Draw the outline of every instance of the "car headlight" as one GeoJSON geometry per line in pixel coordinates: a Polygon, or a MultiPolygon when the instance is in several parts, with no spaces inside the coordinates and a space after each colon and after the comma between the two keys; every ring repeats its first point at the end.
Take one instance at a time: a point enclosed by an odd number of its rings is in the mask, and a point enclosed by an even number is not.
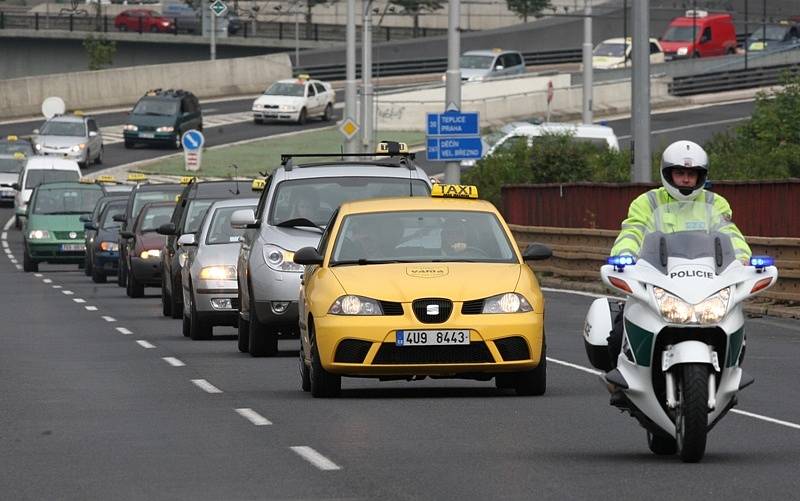
{"type": "Polygon", "coordinates": [[[338,298],[330,307],[328,313],[336,315],[355,315],[366,316],[383,315],[382,307],[380,306],[379,302],[373,299],[361,296],[351,295],[346,295],[338,298]]]}
{"type": "Polygon", "coordinates": [[[297,106],[293,105],[280,105],[279,109],[281,110],[279,111],[291,112],[295,111],[298,109],[297,106]]]}
{"type": "Polygon", "coordinates": [[[131,124],[125,124],[123,128],[124,131],[128,131],[133,132],[138,131],[138,126],[131,124]]]}
{"type": "Polygon", "coordinates": [[[140,258],[144,259],[153,258],[160,258],[161,254],[161,250],[159,249],[148,249],[150,250],[145,250],[140,253],[140,258]]]}
{"type": "Polygon", "coordinates": [[[730,296],[730,288],[723,289],[695,305],[690,304],[680,299],[660,288],[654,287],[653,292],[662,317],[670,323],[687,324],[711,324],[718,323],[724,316],[727,310],[730,296]]]}
{"type": "Polygon", "coordinates": [[[35,150],[37,151],[41,151],[42,149],[42,145],[38,143],[37,142],[34,146],[35,150]]]}
{"type": "Polygon", "coordinates": [[[36,240],[49,239],[50,235],[48,231],[46,230],[31,230],[28,235],[28,239],[32,240],[36,240]]]}
{"type": "Polygon", "coordinates": [[[473,76],[469,78],[468,81],[483,81],[485,77],[483,76],[473,76]]]}
{"type": "Polygon", "coordinates": [[[534,310],[525,297],[517,293],[505,293],[485,299],[483,305],[482,314],[511,313],[529,312],[534,310]]]}
{"type": "Polygon", "coordinates": [[[287,272],[303,272],[305,266],[294,263],[293,260],[294,253],[286,250],[274,245],[265,245],[262,249],[264,259],[268,267],[276,271],[287,272]]]}
{"type": "Polygon", "coordinates": [[[79,152],[84,149],[86,145],[83,143],[79,144],[77,144],[73,146],[72,145],[71,151],[74,152],[79,152]]]}
{"type": "Polygon", "coordinates": [[[165,133],[170,133],[174,131],[174,127],[172,126],[161,126],[163,127],[158,127],[156,130],[156,132],[165,133]]]}
{"type": "Polygon", "coordinates": [[[116,252],[119,250],[119,246],[117,242],[104,241],[102,242],[101,242],[99,246],[102,251],[112,252],[116,252]]]}
{"type": "Polygon", "coordinates": [[[688,54],[688,47],[681,47],[677,49],[677,55],[684,56],[688,54]]]}
{"type": "Polygon", "coordinates": [[[204,267],[200,270],[199,278],[202,280],[237,280],[237,272],[235,266],[227,265],[217,265],[204,267]]]}

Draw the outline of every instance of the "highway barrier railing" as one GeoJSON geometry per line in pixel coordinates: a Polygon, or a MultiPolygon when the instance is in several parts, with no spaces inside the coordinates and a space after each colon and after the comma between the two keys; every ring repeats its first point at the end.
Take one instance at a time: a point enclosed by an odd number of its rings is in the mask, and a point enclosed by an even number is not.
{"type": "MultiPolygon", "coordinates": [[[[611,230],[542,227],[509,225],[520,249],[524,249],[527,244],[537,242],[548,245],[553,251],[553,258],[531,264],[543,286],[573,289],[599,293],[611,293],[601,282],[599,269],[605,263],[618,232],[611,230]]],[[[751,313],[772,314],[800,319],[800,238],[782,238],[746,237],[754,254],[774,256],[779,272],[779,278],[776,284],[749,302],[746,309],[751,313]]]]}
{"type": "Polygon", "coordinates": [[[670,86],[670,94],[674,96],[685,96],[771,86],[781,84],[785,75],[796,76],[800,71],[800,65],[795,64],[780,65],[759,67],[746,70],[742,69],[705,73],[688,76],[675,76],[670,86]]]}

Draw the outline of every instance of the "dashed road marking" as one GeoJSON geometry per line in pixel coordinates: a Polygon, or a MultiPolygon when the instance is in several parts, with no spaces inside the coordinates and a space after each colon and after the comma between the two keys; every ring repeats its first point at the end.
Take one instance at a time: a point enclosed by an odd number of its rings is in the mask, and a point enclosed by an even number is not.
{"type": "Polygon", "coordinates": [[[49,284],[52,283],[52,279],[46,278],[42,279],[43,283],[49,284]]]}
{"type": "Polygon", "coordinates": [[[17,264],[19,262],[15,259],[13,258],[9,260],[11,261],[10,262],[13,264],[17,264]]]}
{"type": "Polygon", "coordinates": [[[79,304],[87,302],[84,299],[80,298],[73,298],[73,300],[75,303],[79,303],[79,304]]]}
{"type": "Polygon", "coordinates": [[[290,449],[311,463],[319,469],[325,471],[336,470],[340,470],[341,468],[330,460],[309,446],[292,446],[290,449]]]}
{"type": "Polygon", "coordinates": [[[116,322],[116,320],[114,317],[108,316],[102,316],[103,319],[108,322],[116,322]]]}
{"type": "Polygon", "coordinates": [[[122,334],[126,335],[130,335],[134,333],[133,332],[124,327],[117,327],[116,330],[122,334]]]}
{"type": "Polygon", "coordinates": [[[240,415],[251,422],[253,424],[257,426],[263,426],[272,424],[273,423],[255,411],[249,408],[238,408],[234,410],[240,415]]]}
{"type": "Polygon", "coordinates": [[[156,346],[152,344],[145,340],[138,340],[135,342],[144,348],[149,349],[157,348],[156,347],[156,346]]]}
{"type": "Polygon", "coordinates": [[[36,277],[41,278],[43,275],[40,273],[34,273],[33,275],[36,277]]]}
{"type": "Polygon", "coordinates": [[[85,309],[89,311],[96,311],[99,309],[95,306],[91,306],[87,305],[86,307],[85,305],[85,309]]]}
{"type": "Polygon", "coordinates": [[[73,295],[74,293],[73,291],[69,290],[62,290],[61,292],[65,295],[73,295]]]}
{"type": "Polygon", "coordinates": [[[162,357],[162,359],[170,365],[174,367],[181,367],[185,366],[185,363],[184,363],[180,360],[174,357],[162,357]]]}
{"type": "Polygon", "coordinates": [[[22,265],[17,264],[15,265],[17,270],[21,270],[23,269],[22,265]]]}
{"type": "Polygon", "coordinates": [[[63,287],[60,285],[52,285],[52,288],[55,289],[60,289],[63,287]]]}
{"type": "MultiPolygon", "coordinates": [[[[7,231],[14,223],[14,218],[12,217],[6,222],[3,228],[5,235],[5,231],[7,231]]],[[[4,235],[3,238],[6,238],[4,235]]]]}
{"type": "Polygon", "coordinates": [[[192,379],[191,382],[200,388],[208,393],[215,394],[220,393],[224,393],[220,389],[216,387],[204,379],[192,379]]]}
{"type": "Polygon", "coordinates": [[[2,247],[7,248],[8,248],[8,243],[4,238],[2,241],[2,247]]]}
{"type": "Polygon", "coordinates": [[[0,233],[0,239],[5,240],[7,239],[7,232],[3,231],[1,235],[0,233]]]}

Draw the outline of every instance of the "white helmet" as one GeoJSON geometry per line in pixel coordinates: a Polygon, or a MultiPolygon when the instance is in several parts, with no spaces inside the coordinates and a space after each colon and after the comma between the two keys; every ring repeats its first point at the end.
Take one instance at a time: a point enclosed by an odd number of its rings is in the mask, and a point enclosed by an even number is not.
{"type": "Polygon", "coordinates": [[[661,166],[661,178],[662,184],[673,198],[680,201],[693,200],[704,187],[708,172],[708,157],[705,151],[696,143],[684,139],[670,144],[663,152],[661,166]],[[698,170],[698,178],[694,187],[679,187],[674,184],[671,170],[675,168],[698,170]]]}

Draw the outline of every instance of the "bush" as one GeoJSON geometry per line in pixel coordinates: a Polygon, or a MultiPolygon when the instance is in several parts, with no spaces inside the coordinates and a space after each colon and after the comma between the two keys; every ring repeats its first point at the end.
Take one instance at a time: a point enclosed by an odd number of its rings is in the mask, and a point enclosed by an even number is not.
{"type": "Polygon", "coordinates": [[[93,34],[89,34],[83,41],[83,45],[87,52],[88,60],[88,66],[89,70],[98,70],[112,65],[114,56],[116,51],[116,45],[114,41],[107,40],[101,36],[95,38],[93,34]]]}

